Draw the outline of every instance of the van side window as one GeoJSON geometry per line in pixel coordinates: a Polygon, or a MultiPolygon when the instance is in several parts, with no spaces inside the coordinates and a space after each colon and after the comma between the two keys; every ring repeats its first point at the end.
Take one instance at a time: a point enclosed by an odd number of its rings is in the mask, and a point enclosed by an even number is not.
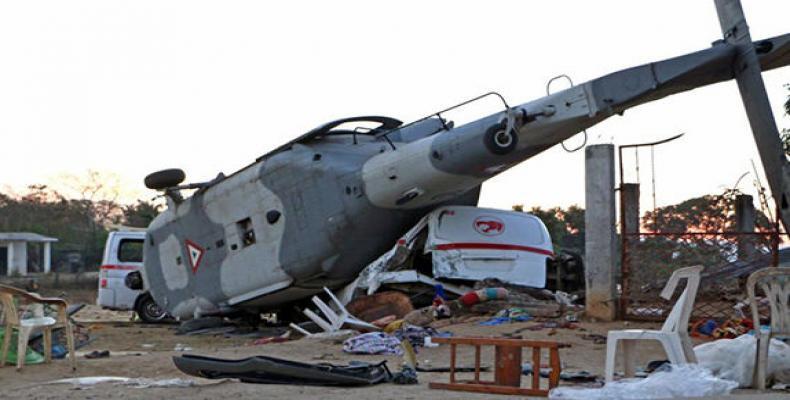
{"type": "Polygon", "coordinates": [[[143,245],[144,241],[140,239],[121,239],[119,244],[117,257],[120,262],[143,262],[143,245]]]}

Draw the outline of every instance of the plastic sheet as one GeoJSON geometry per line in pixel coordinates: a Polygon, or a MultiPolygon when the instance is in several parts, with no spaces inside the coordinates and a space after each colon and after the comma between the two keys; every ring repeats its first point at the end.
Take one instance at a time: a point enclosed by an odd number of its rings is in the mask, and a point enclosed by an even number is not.
{"type": "MultiPolygon", "coordinates": [[[[18,332],[13,330],[8,352],[6,359],[6,363],[12,365],[16,364],[17,360],[17,338],[18,332]]],[[[45,361],[44,356],[41,354],[28,347],[25,354],[25,365],[41,364],[45,361]]],[[[0,344],[4,340],[5,328],[0,328],[0,344]]]]}
{"type": "MultiPolygon", "coordinates": [[[[752,383],[755,359],[756,341],[753,335],[746,334],[733,339],[722,339],[696,346],[694,349],[699,365],[707,368],[720,378],[732,380],[738,382],[740,387],[750,387],[752,383]]],[[[779,371],[790,369],[790,346],[776,339],[772,339],[769,346],[767,376],[769,380],[776,378],[779,371]]]]}
{"type": "Polygon", "coordinates": [[[160,388],[177,387],[181,388],[195,386],[195,382],[191,380],[177,378],[160,380],[145,378],[135,378],[108,376],[94,376],[92,377],[84,377],[63,379],[47,382],[47,384],[71,384],[77,387],[88,387],[105,383],[116,384],[120,384],[137,388],[160,388]]]}
{"type": "Polygon", "coordinates": [[[600,388],[585,388],[559,387],[552,390],[549,394],[549,398],[556,399],[613,400],[664,399],[682,397],[720,396],[728,394],[738,386],[737,382],[714,377],[710,371],[697,365],[684,365],[671,368],[669,371],[656,372],[643,379],[627,379],[608,383],[600,388]]]}

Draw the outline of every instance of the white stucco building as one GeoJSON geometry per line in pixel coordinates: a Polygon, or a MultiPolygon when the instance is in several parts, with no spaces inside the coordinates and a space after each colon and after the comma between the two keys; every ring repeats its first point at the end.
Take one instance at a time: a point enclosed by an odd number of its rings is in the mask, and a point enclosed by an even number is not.
{"type": "Polygon", "coordinates": [[[0,248],[5,248],[7,256],[6,269],[6,274],[10,276],[15,274],[24,275],[28,274],[28,243],[39,243],[43,244],[43,272],[49,273],[51,268],[51,244],[59,239],[49,237],[34,233],[24,232],[0,232],[0,248]]]}

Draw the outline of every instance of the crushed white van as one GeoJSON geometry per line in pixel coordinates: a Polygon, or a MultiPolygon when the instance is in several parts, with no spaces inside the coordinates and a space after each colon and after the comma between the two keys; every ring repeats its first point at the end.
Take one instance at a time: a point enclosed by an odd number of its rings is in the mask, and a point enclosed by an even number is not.
{"type": "Polygon", "coordinates": [[[374,293],[382,286],[410,283],[433,285],[441,283],[448,291],[461,294],[468,290],[466,286],[483,279],[494,278],[510,283],[539,288],[546,287],[547,265],[554,256],[553,246],[547,229],[541,220],[529,213],[490,209],[467,206],[448,206],[437,209],[426,216],[396,242],[394,247],[365,268],[356,282],[356,287],[366,289],[369,294],[374,293]]]}
{"type": "Polygon", "coordinates": [[[157,322],[165,319],[167,315],[154,301],[150,294],[144,291],[130,289],[125,283],[127,277],[130,273],[141,270],[143,265],[143,246],[146,232],[142,231],[114,231],[109,233],[105,246],[102,263],[100,267],[99,284],[97,299],[97,305],[105,309],[116,310],[134,310],[144,322],[157,322]]]}

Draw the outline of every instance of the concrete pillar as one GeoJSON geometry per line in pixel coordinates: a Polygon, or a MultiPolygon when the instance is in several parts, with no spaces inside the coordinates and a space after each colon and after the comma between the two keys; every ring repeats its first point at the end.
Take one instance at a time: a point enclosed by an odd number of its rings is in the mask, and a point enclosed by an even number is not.
{"type": "Polygon", "coordinates": [[[622,231],[629,234],[639,233],[640,229],[640,209],[639,205],[640,193],[640,184],[632,183],[621,184],[621,197],[622,231]]]}
{"type": "Polygon", "coordinates": [[[43,272],[46,273],[50,273],[51,267],[51,243],[49,242],[44,242],[43,251],[43,272]]]}
{"type": "MultiPolygon", "coordinates": [[[[753,197],[749,195],[738,195],[736,198],[735,212],[736,220],[736,231],[739,233],[751,233],[755,231],[756,213],[753,201],[753,197]]],[[[737,238],[738,248],[738,258],[742,260],[748,260],[752,259],[756,256],[755,239],[754,235],[742,235],[737,238]]]]}
{"type": "Polygon", "coordinates": [[[585,154],[585,252],[586,316],[609,321],[615,319],[617,305],[615,288],[616,284],[614,271],[616,267],[615,201],[614,192],[615,185],[614,146],[609,144],[587,146],[585,154]]]}
{"type": "Polygon", "coordinates": [[[12,242],[9,249],[13,248],[13,257],[12,261],[13,269],[9,268],[9,271],[13,270],[13,272],[23,276],[27,274],[27,243],[23,241],[16,241],[12,242]]]}

